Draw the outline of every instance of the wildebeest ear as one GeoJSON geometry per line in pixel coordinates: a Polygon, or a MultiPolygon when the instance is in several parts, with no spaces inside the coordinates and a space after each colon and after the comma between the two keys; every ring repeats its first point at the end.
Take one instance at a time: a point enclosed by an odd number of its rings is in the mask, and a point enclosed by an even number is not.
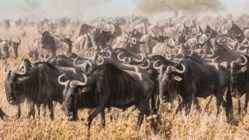
{"type": "Polygon", "coordinates": [[[226,68],[228,67],[228,66],[227,62],[223,62],[219,64],[223,66],[226,68]]]}
{"type": "Polygon", "coordinates": [[[179,82],[182,81],[182,78],[179,76],[176,75],[172,78],[175,78],[173,79],[179,82]]]}
{"type": "Polygon", "coordinates": [[[247,70],[247,66],[243,66],[242,68],[241,66],[240,72],[245,72],[247,70]]]}

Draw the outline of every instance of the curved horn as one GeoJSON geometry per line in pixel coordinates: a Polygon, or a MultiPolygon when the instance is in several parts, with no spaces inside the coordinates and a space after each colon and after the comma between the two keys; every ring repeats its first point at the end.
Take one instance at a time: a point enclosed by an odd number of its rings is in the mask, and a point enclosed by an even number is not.
{"type": "Polygon", "coordinates": [[[99,56],[99,58],[100,62],[97,62],[97,65],[102,65],[104,62],[104,58],[101,56],[99,56]]]}
{"type": "Polygon", "coordinates": [[[84,65],[82,64],[78,64],[77,66],[77,62],[79,58],[79,56],[77,57],[73,60],[73,65],[76,67],[80,67],[84,65]]]}
{"type": "Polygon", "coordinates": [[[87,77],[84,73],[83,75],[84,79],[84,82],[82,82],[78,80],[73,80],[70,84],[70,86],[76,86],[74,85],[79,86],[83,86],[87,84],[87,77]]]}
{"type": "Polygon", "coordinates": [[[163,65],[157,66],[155,65],[161,60],[156,60],[153,64],[153,68],[159,71],[159,73],[162,73],[163,69],[163,65]]]}
{"type": "Polygon", "coordinates": [[[243,66],[247,64],[248,60],[246,56],[242,55],[242,57],[244,60],[245,61],[239,64],[242,66],[243,66]]]}
{"type": "Polygon", "coordinates": [[[182,64],[181,65],[183,69],[181,70],[177,69],[176,67],[172,67],[172,71],[174,71],[178,73],[182,74],[186,71],[186,67],[182,64]]]}
{"type": "Polygon", "coordinates": [[[117,56],[118,60],[122,62],[125,62],[125,57],[123,58],[121,58],[121,56],[123,53],[124,52],[120,52],[117,56]]]}
{"type": "Polygon", "coordinates": [[[144,60],[144,55],[140,54],[141,58],[142,59],[139,59],[133,58],[133,60],[139,63],[143,62],[144,60]]]}
{"type": "Polygon", "coordinates": [[[62,85],[66,86],[69,82],[69,80],[65,81],[66,82],[61,81],[61,78],[66,75],[65,73],[61,75],[60,75],[57,80],[60,85],[62,85]]]}
{"type": "Polygon", "coordinates": [[[6,69],[8,68],[9,64],[6,64],[4,67],[4,71],[6,74],[11,70],[6,69]]]}
{"type": "Polygon", "coordinates": [[[209,55],[206,56],[208,57],[214,57],[215,54],[213,49],[211,49],[211,54],[209,55]]]}

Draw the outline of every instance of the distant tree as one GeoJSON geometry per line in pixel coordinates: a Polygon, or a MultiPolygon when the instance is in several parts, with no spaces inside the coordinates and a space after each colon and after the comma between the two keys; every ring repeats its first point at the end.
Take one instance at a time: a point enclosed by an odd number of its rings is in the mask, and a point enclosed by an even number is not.
{"type": "Polygon", "coordinates": [[[174,15],[177,17],[180,11],[181,11],[194,14],[201,12],[210,10],[213,11],[217,11],[223,9],[223,7],[220,2],[219,0],[138,0],[137,3],[137,5],[138,9],[144,13],[149,14],[157,13],[161,12],[168,11],[174,12],[174,15]]]}

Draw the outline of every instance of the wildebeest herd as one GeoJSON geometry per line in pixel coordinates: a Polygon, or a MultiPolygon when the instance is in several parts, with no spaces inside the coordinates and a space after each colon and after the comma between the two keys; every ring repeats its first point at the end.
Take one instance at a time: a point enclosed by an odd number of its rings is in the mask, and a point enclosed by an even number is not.
{"type": "MultiPolygon", "coordinates": [[[[236,97],[238,101],[238,115],[242,114],[240,96],[246,94],[243,111],[247,112],[249,97],[249,72],[248,39],[249,15],[243,15],[237,18],[230,16],[213,18],[205,27],[199,19],[191,17],[170,18],[153,24],[146,18],[142,17],[116,18],[100,18],[89,24],[79,22],[72,22],[68,19],[53,21],[45,19],[37,23],[32,23],[32,26],[36,26],[40,36],[31,40],[28,52],[15,68],[9,69],[8,63],[4,68],[6,74],[5,83],[6,98],[9,103],[18,107],[16,118],[21,117],[21,104],[26,100],[29,104],[27,118],[35,117],[35,106],[40,117],[40,106],[44,114],[48,107],[50,119],[54,120],[54,102],[58,102],[69,120],[78,120],[78,109],[89,108],[93,110],[87,119],[89,130],[92,121],[97,115],[101,114],[101,125],[105,127],[105,108],[120,108],[124,110],[133,106],[139,110],[137,126],[139,130],[145,115],[160,114],[160,106],[166,102],[172,102],[179,98],[179,102],[175,114],[184,109],[187,116],[193,103],[198,111],[203,111],[197,99],[212,96],[205,109],[206,112],[213,95],[216,99],[217,115],[224,109],[228,122],[232,121],[234,117],[232,97],[236,97]],[[78,35],[74,38],[70,35],[57,35],[56,31],[67,26],[75,26],[80,25],[78,32],[71,32],[78,35]]],[[[18,55],[19,45],[22,41],[19,37],[18,40],[0,40],[0,59],[7,59],[12,56],[17,59],[18,55]]],[[[1,109],[0,114],[1,118],[7,116],[1,109]]],[[[26,26],[20,20],[16,26],[26,26]]]]}

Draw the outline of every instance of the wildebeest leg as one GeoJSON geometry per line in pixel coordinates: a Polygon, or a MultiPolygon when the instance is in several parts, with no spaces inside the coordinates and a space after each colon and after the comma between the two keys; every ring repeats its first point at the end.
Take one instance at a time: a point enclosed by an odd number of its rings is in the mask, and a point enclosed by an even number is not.
{"type": "Polygon", "coordinates": [[[5,116],[8,117],[8,115],[6,115],[6,114],[0,107],[0,118],[3,120],[5,116]]]}
{"type": "Polygon", "coordinates": [[[99,113],[104,111],[104,107],[106,107],[102,104],[100,104],[89,116],[87,120],[88,122],[88,130],[90,130],[92,119],[93,121],[93,117],[94,119],[99,113]]]}
{"type": "Polygon", "coordinates": [[[215,94],[216,98],[216,105],[217,111],[216,115],[218,116],[220,113],[222,109],[221,110],[221,105],[224,104],[223,107],[224,105],[227,106],[225,105],[226,103],[223,98],[223,96],[225,92],[226,88],[221,87],[218,89],[217,90],[215,94]]]}
{"type": "Polygon", "coordinates": [[[226,110],[226,114],[228,122],[230,122],[230,120],[234,118],[233,113],[233,102],[232,101],[231,88],[229,84],[227,89],[226,96],[226,107],[225,105],[226,110]]]}
{"type": "Polygon", "coordinates": [[[52,121],[54,118],[53,105],[53,103],[51,99],[48,103],[48,108],[50,112],[50,115],[49,116],[52,121]]]}
{"type": "Polygon", "coordinates": [[[139,112],[137,124],[136,129],[137,131],[141,129],[140,128],[144,118],[144,113],[140,112],[139,112]]]}
{"type": "Polygon", "coordinates": [[[175,115],[180,111],[182,110],[183,106],[183,102],[182,102],[180,103],[179,103],[176,109],[175,114],[175,115]]]}
{"type": "Polygon", "coordinates": [[[200,112],[202,111],[201,106],[200,106],[198,101],[196,97],[193,99],[194,105],[195,103],[196,109],[199,113],[200,112]]]}
{"type": "Polygon", "coordinates": [[[17,112],[16,117],[19,119],[21,115],[21,107],[20,103],[18,103],[17,108],[17,112]]]}
{"type": "Polygon", "coordinates": [[[246,94],[245,102],[244,107],[245,114],[246,112],[247,114],[247,110],[249,98],[249,89],[246,94]]]}
{"type": "Polygon", "coordinates": [[[177,111],[182,111],[182,110],[185,105],[185,111],[186,115],[188,115],[190,111],[191,106],[193,98],[192,94],[191,96],[187,96],[183,98],[183,100],[178,106],[175,113],[176,114],[179,112],[177,111]]]}
{"type": "Polygon", "coordinates": [[[40,116],[40,104],[36,104],[38,115],[39,118],[40,116]]]}
{"type": "Polygon", "coordinates": [[[102,111],[101,114],[101,125],[104,129],[105,125],[105,111],[102,111]]]}
{"type": "Polygon", "coordinates": [[[241,113],[241,102],[239,97],[238,99],[238,110],[239,116],[241,113]]]}
{"type": "Polygon", "coordinates": [[[140,111],[138,116],[137,127],[136,125],[136,130],[139,130],[143,121],[144,117],[144,113],[146,116],[150,115],[149,102],[145,99],[141,101],[140,101],[137,107],[138,107],[139,112],[140,111]]]}
{"type": "Polygon", "coordinates": [[[27,117],[27,118],[31,118],[29,117],[33,116],[33,118],[35,118],[35,114],[34,103],[33,101],[30,101],[29,106],[29,111],[27,117]]]}
{"type": "Polygon", "coordinates": [[[151,98],[151,104],[152,114],[156,114],[158,111],[158,109],[156,105],[157,95],[153,94],[151,98]]]}
{"type": "Polygon", "coordinates": [[[207,104],[206,103],[205,112],[208,112],[209,106],[212,100],[213,96],[212,94],[211,96],[207,104]]]}

